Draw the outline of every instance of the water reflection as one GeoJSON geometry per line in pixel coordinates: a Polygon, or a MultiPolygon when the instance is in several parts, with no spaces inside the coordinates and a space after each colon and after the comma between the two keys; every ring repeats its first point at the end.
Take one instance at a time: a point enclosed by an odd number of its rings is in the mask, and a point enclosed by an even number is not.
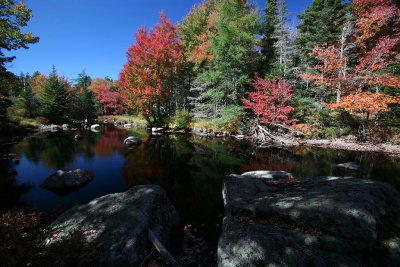
{"type": "Polygon", "coordinates": [[[81,129],[61,132],[36,134],[25,139],[18,144],[7,148],[7,153],[13,152],[21,158],[19,164],[12,166],[17,173],[10,176],[10,162],[0,161],[0,209],[7,209],[20,203],[27,203],[35,210],[48,211],[60,207],[68,208],[75,204],[88,202],[92,199],[109,193],[120,192],[138,184],[157,184],[163,187],[178,210],[183,224],[191,224],[198,229],[215,246],[220,230],[221,217],[223,212],[221,192],[223,177],[228,174],[264,169],[290,172],[300,179],[323,175],[350,175],[362,178],[371,178],[391,183],[400,189],[400,163],[395,159],[381,154],[352,152],[304,147],[298,147],[291,150],[273,149],[256,150],[248,142],[231,139],[210,139],[189,135],[151,136],[145,130],[121,129],[110,126],[102,126],[99,133],[81,129]],[[39,187],[44,179],[59,169],[73,169],[80,168],[93,172],[95,176],[92,182],[84,187],[67,195],[60,197],[39,187]],[[128,136],[140,137],[143,143],[133,149],[128,149],[123,146],[123,140],[128,136]],[[353,161],[360,165],[360,172],[351,172],[338,168],[336,164],[353,161]],[[78,141],[73,138],[77,134],[83,135],[83,139],[78,141]]]}

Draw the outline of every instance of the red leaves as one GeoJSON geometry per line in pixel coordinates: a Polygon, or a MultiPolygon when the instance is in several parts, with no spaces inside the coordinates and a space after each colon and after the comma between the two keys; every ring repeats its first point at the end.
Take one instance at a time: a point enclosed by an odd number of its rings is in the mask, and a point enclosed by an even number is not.
{"type": "Polygon", "coordinates": [[[127,52],[127,61],[119,75],[118,85],[124,101],[128,107],[138,110],[146,117],[155,113],[154,109],[156,104],[165,102],[171,97],[173,88],[170,83],[171,79],[176,75],[176,70],[183,58],[183,49],[180,41],[177,36],[175,27],[161,12],[160,17],[161,23],[156,25],[154,29],[150,29],[148,33],[145,28],[139,29],[135,36],[136,43],[130,46],[127,52]]]}
{"type": "Polygon", "coordinates": [[[400,80],[394,76],[387,74],[382,75],[378,72],[392,63],[399,58],[400,28],[400,9],[390,0],[354,0],[352,2],[357,20],[355,29],[356,41],[359,47],[357,71],[359,76],[365,85],[378,85],[385,86],[400,87],[400,80]]]}
{"type": "Polygon", "coordinates": [[[93,80],[89,88],[95,95],[97,100],[100,102],[104,114],[122,114],[123,110],[121,97],[118,91],[112,91],[112,83],[106,80],[98,78],[98,79],[93,80]]]}
{"type": "Polygon", "coordinates": [[[315,85],[320,86],[325,86],[331,90],[333,90],[338,87],[343,88],[347,82],[345,73],[347,70],[345,69],[347,65],[347,58],[341,55],[341,50],[334,46],[330,46],[326,48],[323,48],[317,45],[310,54],[318,60],[318,64],[314,66],[317,71],[317,74],[308,73],[304,73],[298,74],[302,79],[312,81],[315,85]]]}
{"type": "Polygon", "coordinates": [[[281,124],[285,126],[291,126],[296,122],[292,119],[287,118],[293,108],[289,105],[287,103],[292,97],[291,87],[288,82],[284,80],[278,81],[272,81],[258,77],[256,77],[251,83],[256,92],[247,92],[248,99],[242,99],[243,104],[243,108],[250,109],[255,113],[259,122],[268,125],[281,124]]]}

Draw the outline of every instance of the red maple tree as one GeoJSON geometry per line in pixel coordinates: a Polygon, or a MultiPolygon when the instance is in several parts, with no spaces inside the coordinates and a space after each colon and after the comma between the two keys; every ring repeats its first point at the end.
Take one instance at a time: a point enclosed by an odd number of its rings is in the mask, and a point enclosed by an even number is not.
{"type": "Polygon", "coordinates": [[[400,80],[395,76],[391,74],[382,72],[382,69],[399,60],[400,56],[400,10],[393,0],[353,0],[352,3],[356,18],[355,29],[356,43],[359,49],[357,57],[358,61],[356,68],[358,80],[359,88],[366,87],[375,87],[377,88],[381,86],[400,87],[400,80]]]}
{"type": "Polygon", "coordinates": [[[152,125],[158,125],[163,124],[163,120],[169,115],[170,111],[169,102],[173,93],[174,87],[174,80],[177,75],[177,69],[183,58],[183,48],[177,34],[175,26],[161,12],[160,17],[160,23],[156,25],[154,29],[150,29],[148,33],[145,28],[139,29],[135,36],[136,43],[131,45],[127,52],[127,61],[119,75],[118,85],[125,104],[130,108],[137,111],[142,114],[147,121],[152,125]]]}
{"type": "Polygon", "coordinates": [[[102,114],[106,115],[111,114],[115,115],[123,113],[124,109],[122,105],[122,100],[120,94],[116,89],[112,82],[101,78],[96,78],[98,79],[93,80],[91,84],[88,89],[94,93],[96,98],[101,105],[102,114]]]}
{"type": "Polygon", "coordinates": [[[243,108],[252,110],[256,116],[257,123],[266,125],[267,126],[280,124],[286,127],[295,125],[295,119],[289,119],[289,114],[294,108],[287,103],[293,96],[290,84],[284,80],[277,81],[265,79],[263,79],[257,76],[251,83],[251,84],[255,90],[254,92],[247,92],[247,98],[242,98],[243,108]]]}

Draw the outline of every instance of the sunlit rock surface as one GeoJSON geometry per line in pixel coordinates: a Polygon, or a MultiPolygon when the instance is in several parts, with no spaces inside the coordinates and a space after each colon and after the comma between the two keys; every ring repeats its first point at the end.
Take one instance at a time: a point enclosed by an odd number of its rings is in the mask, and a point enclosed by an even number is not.
{"type": "Polygon", "coordinates": [[[400,266],[399,256],[400,210],[400,193],[388,184],[350,177],[320,177],[304,180],[288,180],[291,175],[283,172],[273,172],[263,171],[225,177],[223,192],[226,215],[224,219],[223,232],[219,240],[218,253],[219,266],[387,266],[400,266]],[[287,179],[281,183],[270,180],[287,179]]]}
{"type": "Polygon", "coordinates": [[[142,185],[134,187],[123,193],[110,194],[93,200],[86,204],[74,207],[63,214],[58,218],[48,227],[46,244],[50,244],[54,242],[59,242],[62,238],[69,237],[73,231],[78,230],[82,231],[88,242],[95,241],[100,244],[101,256],[99,260],[99,265],[116,266],[138,266],[150,251],[152,246],[147,237],[150,228],[162,243],[167,244],[171,234],[179,224],[179,217],[174,207],[169,201],[165,192],[162,188],[156,185],[142,185]]]}

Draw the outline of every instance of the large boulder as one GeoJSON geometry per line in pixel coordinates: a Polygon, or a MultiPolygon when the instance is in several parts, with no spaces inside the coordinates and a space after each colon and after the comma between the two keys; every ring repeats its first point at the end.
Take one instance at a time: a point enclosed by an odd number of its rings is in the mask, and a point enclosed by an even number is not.
{"type": "Polygon", "coordinates": [[[110,194],[93,200],[87,204],[76,206],[67,211],[54,221],[48,228],[45,244],[50,244],[61,241],[64,238],[68,238],[75,230],[80,230],[88,242],[96,241],[99,245],[100,255],[99,262],[99,266],[139,266],[145,257],[150,253],[152,246],[148,238],[149,230],[151,230],[159,241],[166,244],[179,223],[179,217],[175,208],[169,201],[165,191],[157,185],[142,185],[131,188],[127,192],[110,194]]]}
{"type": "Polygon", "coordinates": [[[93,179],[94,175],[92,172],[86,170],[80,169],[75,169],[71,170],[59,170],[45,179],[45,181],[39,187],[52,191],[57,192],[61,192],[75,189],[85,185],[89,183],[93,179]]]}
{"type": "Polygon", "coordinates": [[[295,180],[283,172],[273,172],[264,171],[227,176],[224,181],[223,195],[226,214],[223,225],[223,232],[219,240],[218,253],[219,266],[361,266],[400,265],[400,194],[397,190],[388,184],[349,177],[319,177],[303,180],[295,180]]]}

